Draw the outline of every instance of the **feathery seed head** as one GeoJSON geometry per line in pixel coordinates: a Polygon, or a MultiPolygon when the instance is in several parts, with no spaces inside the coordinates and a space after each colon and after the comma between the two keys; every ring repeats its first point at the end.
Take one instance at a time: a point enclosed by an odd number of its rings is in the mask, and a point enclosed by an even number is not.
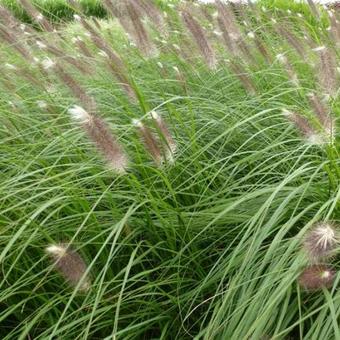
{"type": "Polygon", "coordinates": [[[166,157],[169,160],[173,159],[173,155],[176,151],[177,150],[177,146],[169,130],[167,125],[160,115],[154,110],[150,112],[151,117],[155,120],[156,124],[166,143],[167,148],[166,157]]]}
{"type": "Polygon", "coordinates": [[[160,119],[160,118],[159,114],[155,111],[154,110],[150,112],[151,117],[156,120],[160,119]]]}
{"type": "Polygon", "coordinates": [[[319,52],[324,50],[327,48],[324,46],[318,46],[318,47],[311,49],[315,52],[319,52]]]}
{"type": "Polygon", "coordinates": [[[54,266],[64,278],[70,284],[75,287],[79,284],[80,291],[87,291],[90,287],[90,279],[84,275],[86,274],[87,267],[82,257],[78,253],[73,250],[71,250],[68,244],[54,244],[47,247],[46,250],[47,254],[54,260],[54,266]]]}
{"type": "Polygon", "coordinates": [[[339,241],[338,234],[335,228],[331,223],[327,222],[318,222],[312,226],[305,236],[303,242],[303,247],[307,255],[312,261],[317,262],[320,260],[327,258],[332,255],[339,241]]]}
{"type": "Polygon", "coordinates": [[[248,32],[247,36],[252,39],[256,38],[255,37],[255,36],[254,32],[248,32]]]}
{"type": "Polygon", "coordinates": [[[284,54],[278,54],[277,53],[276,58],[279,62],[283,63],[287,61],[287,59],[284,54]]]}
{"type": "Polygon", "coordinates": [[[104,51],[102,50],[98,52],[98,56],[99,55],[105,58],[109,59],[109,55],[104,51]]]}
{"type": "Polygon", "coordinates": [[[47,48],[46,44],[38,40],[36,42],[37,47],[41,49],[46,49],[47,48]]]}
{"type": "Polygon", "coordinates": [[[138,132],[141,139],[146,149],[150,155],[153,159],[156,165],[159,166],[162,164],[162,153],[158,142],[150,129],[143,124],[140,120],[134,119],[133,118],[132,123],[138,128],[138,132]]]}
{"type": "Polygon", "coordinates": [[[40,12],[35,18],[38,22],[43,20],[44,18],[42,14],[40,12]]]}
{"type": "Polygon", "coordinates": [[[308,136],[306,141],[307,141],[308,144],[315,145],[322,145],[327,143],[327,140],[320,134],[316,133],[308,136]]]}
{"type": "Polygon", "coordinates": [[[61,257],[65,255],[66,253],[66,248],[62,245],[51,245],[46,248],[46,252],[52,255],[57,257],[61,257]]]}
{"type": "Polygon", "coordinates": [[[313,128],[307,118],[295,112],[290,111],[285,109],[282,109],[282,114],[295,125],[296,128],[299,129],[303,136],[305,137],[306,141],[312,144],[320,144],[324,143],[322,136],[319,135],[317,131],[313,128]]]}
{"type": "Polygon", "coordinates": [[[332,285],[335,278],[336,272],[331,268],[325,265],[321,264],[315,264],[317,265],[312,265],[306,268],[299,277],[298,280],[299,283],[304,289],[312,291],[321,289],[323,287],[330,288],[332,285]]]}
{"type": "Polygon", "coordinates": [[[68,112],[71,116],[71,118],[81,123],[89,123],[91,119],[91,115],[85,110],[81,107],[77,105],[74,105],[74,106],[68,109],[68,112]]]}
{"type": "Polygon", "coordinates": [[[104,156],[109,167],[117,173],[122,174],[126,173],[126,169],[128,166],[128,158],[123,149],[118,142],[115,136],[111,132],[109,127],[103,119],[99,117],[94,114],[90,114],[80,106],[75,105],[71,108],[68,111],[73,119],[79,121],[86,132],[88,136],[96,146],[97,150],[104,156]]]}
{"type": "Polygon", "coordinates": [[[132,119],[132,124],[137,127],[143,127],[143,124],[140,120],[136,119],[132,119]]]}
{"type": "Polygon", "coordinates": [[[41,63],[43,68],[46,70],[47,70],[55,66],[56,65],[55,61],[54,61],[48,57],[44,58],[46,59],[43,59],[41,63]]]}

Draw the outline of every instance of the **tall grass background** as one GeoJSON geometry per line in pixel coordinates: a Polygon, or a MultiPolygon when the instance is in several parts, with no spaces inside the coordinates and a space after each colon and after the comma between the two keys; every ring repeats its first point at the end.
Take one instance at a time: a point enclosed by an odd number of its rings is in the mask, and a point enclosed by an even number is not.
{"type": "MultiPolygon", "coordinates": [[[[164,32],[145,16],[135,19],[127,36],[119,19],[76,21],[49,31],[33,20],[34,28],[16,23],[10,27],[2,17],[1,28],[13,33],[16,41],[6,40],[2,34],[0,108],[0,164],[2,179],[0,185],[0,339],[331,339],[339,339],[340,296],[337,288],[340,277],[337,273],[331,286],[311,292],[299,285],[298,278],[309,263],[302,245],[304,235],[317,221],[331,221],[336,225],[340,219],[340,185],[339,140],[336,129],[340,112],[337,88],[331,94],[324,86],[319,52],[312,50],[324,44],[338,67],[338,24],[330,30],[333,15],[321,7],[319,20],[309,10],[299,15],[277,8],[236,8],[236,27],[245,45],[237,45],[237,55],[226,48],[213,6],[176,7],[163,5],[160,12],[163,19],[164,32]],[[68,111],[74,104],[89,107],[103,121],[127,154],[129,166],[125,174],[118,174],[109,167],[80,124],[72,120],[68,111]],[[66,283],[45,251],[46,246],[69,243],[86,263],[85,275],[91,280],[90,288],[82,292],[80,283],[73,286],[66,283]],[[287,109],[308,119],[318,132],[323,129],[307,96],[314,91],[330,112],[335,129],[322,143],[314,143],[281,113],[287,109]],[[150,114],[154,109],[167,125],[176,144],[176,152],[161,164],[155,164],[132,121],[137,120],[150,128],[158,143],[165,145],[164,137],[150,114]],[[180,11],[192,13],[216,56],[216,65],[205,64],[199,33],[187,26],[180,11]],[[133,30],[141,24],[146,28],[149,49],[139,45],[145,37],[133,36],[133,30]],[[86,26],[99,27],[100,43],[86,26]],[[266,57],[253,38],[254,33],[268,52],[266,57]],[[17,45],[28,50],[32,59],[24,58],[17,45]],[[78,85],[65,81],[61,69],[78,85]],[[303,49],[303,56],[294,45],[294,38],[303,49]],[[85,42],[87,56],[78,43],[85,42]],[[293,80],[289,69],[297,76],[298,82],[293,80]]],[[[338,256],[326,262],[336,271],[339,267],[338,256]]],[[[331,77],[337,78],[338,69],[333,67],[331,77]]]]}

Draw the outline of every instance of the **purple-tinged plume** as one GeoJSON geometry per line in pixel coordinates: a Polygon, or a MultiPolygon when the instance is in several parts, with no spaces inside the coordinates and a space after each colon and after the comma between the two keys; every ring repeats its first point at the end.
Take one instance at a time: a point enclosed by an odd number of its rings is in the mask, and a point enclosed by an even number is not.
{"type": "Polygon", "coordinates": [[[46,251],[51,258],[53,259],[55,267],[69,284],[75,287],[79,285],[79,290],[85,292],[89,290],[91,286],[91,281],[86,275],[87,267],[86,263],[78,253],[70,248],[68,244],[54,244],[47,247],[46,251]]]}
{"type": "Polygon", "coordinates": [[[336,272],[331,268],[325,265],[321,264],[312,265],[305,268],[300,277],[299,275],[298,281],[301,286],[305,289],[311,291],[322,289],[323,287],[328,288],[332,287],[336,274],[336,272]]]}
{"type": "Polygon", "coordinates": [[[158,142],[154,136],[149,128],[147,127],[139,120],[134,119],[132,122],[136,127],[138,130],[139,135],[146,149],[154,161],[157,166],[160,166],[162,163],[162,151],[159,147],[158,142]]]}
{"type": "Polygon", "coordinates": [[[215,56],[215,52],[207,39],[203,30],[199,23],[197,22],[187,10],[183,10],[181,14],[184,22],[186,26],[190,32],[196,44],[199,49],[201,54],[209,68],[214,69],[216,66],[217,61],[215,56]]]}
{"type": "Polygon", "coordinates": [[[76,105],[68,110],[73,119],[80,123],[85,130],[89,138],[93,141],[97,148],[105,158],[109,166],[113,170],[118,173],[125,173],[128,165],[128,158],[123,149],[119,144],[117,140],[111,133],[106,123],[103,119],[99,117],[94,114],[90,114],[81,107],[76,105]]]}

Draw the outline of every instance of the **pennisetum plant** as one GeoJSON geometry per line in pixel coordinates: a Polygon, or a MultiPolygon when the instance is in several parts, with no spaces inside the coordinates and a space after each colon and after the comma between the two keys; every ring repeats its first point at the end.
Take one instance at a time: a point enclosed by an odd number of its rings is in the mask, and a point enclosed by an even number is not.
{"type": "Polygon", "coordinates": [[[162,141],[165,143],[165,147],[166,151],[165,156],[168,161],[172,162],[177,149],[177,145],[174,140],[166,123],[160,115],[154,110],[150,112],[151,117],[152,117],[161,136],[162,141]]]}
{"type": "Polygon", "coordinates": [[[134,125],[138,130],[139,135],[146,149],[154,161],[157,166],[160,166],[162,163],[162,150],[160,149],[158,141],[157,141],[152,132],[148,127],[143,124],[140,120],[134,119],[132,122],[134,125]]]}
{"type": "Polygon", "coordinates": [[[75,250],[71,249],[70,245],[65,243],[61,243],[59,244],[53,244],[46,247],[46,253],[50,256],[53,261],[53,265],[64,278],[68,283],[74,287],[78,287],[79,291],[84,292],[88,291],[91,286],[91,281],[87,274],[87,265],[83,259],[75,250]]]}
{"type": "Polygon", "coordinates": [[[327,47],[323,45],[313,49],[314,52],[318,55],[319,59],[317,69],[317,76],[322,90],[323,90],[324,94],[327,98],[335,96],[338,89],[337,72],[336,66],[336,61],[334,53],[327,47]]]}
{"type": "Polygon", "coordinates": [[[334,139],[335,135],[335,123],[331,115],[331,113],[324,102],[316,93],[312,92],[307,94],[308,99],[315,114],[318,120],[322,127],[324,133],[327,138],[331,141],[334,139]]]}
{"type": "Polygon", "coordinates": [[[46,18],[40,11],[35,8],[31,1],[27,0],[20,0],[20,2],[22,6],[25,10],[34,20],[38,25],[46,31],[51,32],[53,31],[53,28],[49,21],[46,18]]]}
{"type": "Polygon", "coordinates": [[[123,174],[126,172],[128,165],[128,158],[122,147],[121,147],[116,138],[110,131],[108,126],[104,120],[96,115],[96,114],[85,111],[82,107],[76,105],[68,110],[71,118],[79,123],[85,131],[90,139],[93,141],[97,148],[105,158],[108,165],[111,169],[118,173],[123,174]]]}
{"type": "Polygon", "coordinates": [[[296,37],[293,33],[288,30],[284,28],[283,24],[275,24],[277,28],[278,33],[288,42],[299,55],[301,59],[305,61],[306,59],[306,51],[304,47],[304,42],[303,40],[296,37]]]}
{"type": "Polygon", "coordinates": [[[312,225],[310,229],[305,235],[303,242],[303,247],[305,252],[310,260],[317,263],[331,257],[339,244],[339,235],[336,226],[332,223],[325,221],[321,222],[318,222],[312,225]]]}
{"type": "Polygon", "coordinates": [[[334,269],[327,265],[321,264],[314,264],[316,265],[311,265],[305,268],[301,274],[298,279],[299,284],[305,289],[309,291],[313,291],[322,289],[323,287],[328,288],[332,287],[335,277],[336,273],[334,269]]]}
{"type": "Polygon", "coordinates": [[[236,61],[230,61],[229,64],[231,69],[239,80],[247,92],[248,94],[253,96],[256,95],[257,91],[254,83],[250,77],[247,71],[244,67],[242,64],[242,66],[236,61]]]}
{"type": "Polygon", "coordinates": [[[187,9],[183,9],[181,13],[183,21],[186,26],[191,34],[202,56],[209,68],[214,69],[216,68],[217,61],[215,55],[215,53],[212,47],[205,34],[203,29],[200,25],[190,13],[187,9]]]}
{"type": "Polygon", "coordinates": [[[328,288],[332,286],[336,273],[336,271],[330,267],[330,265],[326,263],[331,257],[335,255],[335,252],[339,244],[339,236],[337,227],[335,224],[328,221],[319,221],[321,222],[314,223],[306,233],[302,241],[303,248],[302,248],[309,262],[308,266],[303,270],[298,279],[299,284],[306,290],[318,290],[324,287],[328,288]]]}
{"type": "Polygon", "coordinates": [[[177,150],[177,146],[174,140],[166,123],[160,115],[155,111],[151,111],[150,114],[156,126],[158,134],[160,138],[156,138],[151,129],[146,126],[139,120],[134,119],[132,122],[138,130],[141,139],[145,147],[157,166],[162,165],[165,161],[170,163],[174,163],[174,156],[177,150]]]}
{"type": "Polygon", "coordinates": [[[277,55],[276,58],[281,65],[282,65],[286,72],[290,81],[293,85],[298,87],[300,84],[297,73],[295,71],[293,67],[288,59],[284,54],[281,53],[277,55]]]}
{"type": "Polygon", "coordinates": [[[126,93],[132,102],[136,102],[137,98],[136,94],[126,74],[127,74],[126,68],[124,62],[116,52],[109,45],[98,31],[89,23],[85,19],[81,17],[77,17],[77,20],[81,22],[82,25],[85,29],[89,35],[92,41],[100,50],[105,55],[106,59],[106,63],[109,69],[112,73],[119,81],[123,89],[126,93]]]}
{"type": "Polygon", "coordinates": [[[283,116],[285,117],[294,124],[294,125],[300,132],[305,139],[305,141],[311,144],[317,144],[315,145],[323,144],[324,140],[322,136],[311,124],[307,118],[300,114],[289,110],[283,109],[282,112],[283,116]]]}
{"type": "Polygon", "coordinates": [[[158,52],[149,35],[141,19],[140,14],[140,9],[138,6],[138,1],[132,0],[126,0],[126,5],[127,13],[131,21],[133,29],[130,33],[133,32],[132,35],[134,41],[138,47],[145,56],[152,57],[157,56],[158,52]]]}

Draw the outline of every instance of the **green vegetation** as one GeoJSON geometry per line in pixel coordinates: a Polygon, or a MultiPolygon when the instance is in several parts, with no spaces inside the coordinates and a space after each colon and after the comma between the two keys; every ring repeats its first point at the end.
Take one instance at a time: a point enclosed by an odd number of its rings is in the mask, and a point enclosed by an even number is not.
{"type": "MultiPolygon", "coordinates": [[[[339,339],[340,294],[337,288],[340,276],[336,275],[329,288],[323,287],[314,292],[306,291],[297,281],[309,262],[302,245],[303,237],[317,221],[340,222],[340,169],[338,129],[328,134],[326,143],[317,143],[282,114],[283,109],[295,112],[308,119],[321,136],[324,127],[307,97],[310,92],[328,100],[321,102],[330,110],[333,124],[337,125],[340,113],[339,98],[323,77],[322,55],[311,48],[326,44],[329,57],[339,58],[334,42],[325,28],[329,23],[328,16],[319,21],[308,14],[304,17],[275,15],[275,21],[268,12],[246,12],[238,24],[250,55],[238,51],[235,56],[224,44],[218,27],[209,27],[209,6],[206,15],[197,14],[215,54],[216,67],[209,68],[177,9],[168,9],[163,33],[148,17],[148,29],[153,41],[141,42],[159,52],[152,54],[133,34],[130,41],[116,19],[98,20],[100,38],[110,47],[103,51],[80,22],[71,23],[55,32],[18,33],[17,43],[1,42],[3,79],[0,84],[0,165],[2,177],[0,185],[0,339],[218,339],[223,340],[242,339],[339,339]],[[103,118],[130,159],[126,174],[117,174],[105,164],[105,159],[87,137],[89,128],[72,120],[68,111],[72,105],[88,105],[88,97],[94,98],[97,105],[94,115],[103,118]],[[86,262],[90,288],[84,291],[67,284],[62,275],[56,271],[45,250],[48,245],[69,242],[86,262]],[[131,120],[137,119],[150,128],[159,143],[166,139],[149,113],[155,109],[166,123],[177,146],[173,162],[169,159],[159,166],[152,160],[131,120]],[[304,60],[288,38],[277,33],[282,26],[288,30],[304,49],[304,60]],[[249,33],[255,32],[268,54],[268,61],[249,33]],[[13,46],[24,46],[36,59],[25,58],[13,46]],[[61,75],[61,69],[79,85],[67,83],[61,75]],[[119,58],[112,64],[108,50],[116,52],[119,58]],[[132,101],[123,85],[131,89],[137,100],[132,101]],[[82,41],[89,52],[89,57],[80,46],[82,41]],[[60,56],[49,46],[62,50],[60,56]],[[85,92],[77,96],[78,87],[85,92]]],[[[63,1],[45,1],[41,12],[64,18],[72,16],[63,1]]],[[[87,14],[102,17],[104,13],[98,1],[87,2],[87,14]]],[[[340,263],[336,256],[325,263],[338,271],[340,263]]]]}

